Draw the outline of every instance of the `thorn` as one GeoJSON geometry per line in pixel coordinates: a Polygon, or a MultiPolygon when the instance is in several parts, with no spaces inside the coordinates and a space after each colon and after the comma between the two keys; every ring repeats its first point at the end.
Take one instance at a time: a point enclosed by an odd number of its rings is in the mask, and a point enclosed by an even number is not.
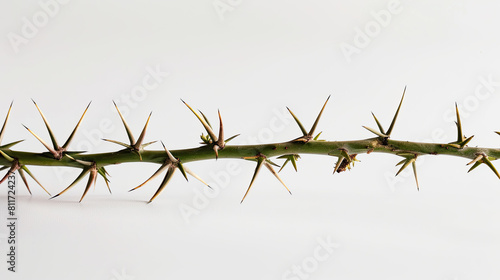
{"type": "Polygon", "coordinates": [[[6,144],[2,146],[0,146],[0,149],[8,149],[15,145],[24,141],[25,140],[17,140],[19,141],[12,142],[8,144],[6,144]]]}
{"type": "Polygon", "coordinates": [[[129,149],[133,148],[131,146],[125,143],[119,141],[107,139],[102,138],[104,139],[101,140],[109,142],[114,143],[127,148],[129,149]]]}
{"type": "Polygon", "coordinates": [[[14,162],[15,160],[15,159],[11,157],[1,150],[0,149],[0,154],[7,160],[10,162],[14,162]]]}
{"type": "Polygon", "coordinates": [[[119,115],[126,130],[126,132],[130,142],[130,146],[133,146],[135,142],[135,140],[131,131],[130,127],[129,127],[115,102],[113,100],[113,103],[119,115]]]}
{"type": "Polygon", "coordinates": [[[488,158],[489,157],[484,157],[483,159],[483,163],[484,163],[494,172],[496,176],[500,179],[500,175],[494,166],[488,158]]]}
{"type": "Polygon", "coordinates": [[[331,96],[332,95],[329,95],[322,108],[316,119],[307,136],[312,137],[312,135],[313,135],[318,123],[325,108],[327,103],[329,100],[331,96]]]}
{"type": "Polygon", "coordinates": [[[73,157],[67,154],[65,156],[72,160],[77,162],[84,166],[89,167],[91,167],[96,164],[94,162],[86,161],[81,160],[73,158],[73,157]]]}
{"type": "Polygon", "coordinates": [[[90,172],[90,168],[86,167],[85,167],[75,180],[66,188],[62,191],[51,198],[52,199],[57,197],[61,195],[71,188],[72,187],[84,177],[86,176],[86,174],[90,172]]]}
{"type": "Polygon", "coordinates": [[[20,166],[17,160],[14,160],[11,166],[5,175],[0,181],[0,185],[1,184],[8,178],[10,174],[12,174],[20,168],[20,166]]]}
{"type": "Polygon", "coordinates": [[[235,135],[234,135],[225,140],[226,143],[232,140],[241,134],[237,134],[235,135]]]}
{"type": "Polygon", "coordinates": [[[314,138],[313,140],[317,141],[319,137],[322,133],[323,132],[319,132],[314,138]]]}
{"type": "Polygon", "coordinates": [[[142,146],[142,142],[143,142],[145,136],[146,130],[148,126],[152,112],[151,112],[148,117],[147,121],[140,135],[138,140],[137,141],[133,146],[134,149],[138,151],[140,150],[142,146]]]}
{"type": "Polygon", "coordinates": [[[196,174],[188,168],[186,167],[184,167],[185,172],[190,175],[192,176],[198,180],[211,189],[214,189],[203,180],[196,174]]]}
{"type": "Polygon", "coordinates": [[[386,138],[390,137],[389,136],[382,133],[380,133],[373,129],[365,126],[361,126],[364,128],[375,134],[380,137],[386,138]]]}
{"type": "Polygon", "coordinates": [[[350,155],[349,155],[347,150],[343,148],[341,148],[339,149],[341,154],[347,161],[349,163],[351,162],[351,158],[350,155]]]}
{"type": "Polygon", "coordinates": [[[163,146],[166,153],[167,153],[168,159],[169,159],[171,163],[175,163],[179,161],[170,153],[170,152],[165,146],[163,142],[161,141],[162,146],[163,146]]]}
{"type": "Polygon", "coordinates": [[[208,119],[205,115],[201,110],[198,110],[198,111],[202,116],[209,126],[212,128],[212,127],[208,119]]]}
{"type": "Polygon", "coordinates": [[[219,123],[220,123],[219,130],[219,135],[217,143],[217,144],[222,150],[224,147],[225,142],[224,139],[224,131],[223,124],[220,112],[218,109],[219,123]]]}
{"type": "Polygon", "coordinates": [[[467,173],[471,172],[473,170],[478,167],[481,163],[479,162],[475,162],[471,168],[469,169],[467,173]]]}
{"type": "Polygon", "coordinates": [[[218,152],[220,148],[216,143],[213,147],[214,153],[215,151],[216,160],[218,160],[218,152]]]}
{"type": "Polygon", "coordinates": [[[391,135],[393,129],[397,118],[403,101],[404,99],[406,88],[406,86],[405,86],[402,97],[400,103],[396,112],[389,128],[385,134],[389,136],[391,135]]]}
{"type": "Polygon", "coordinates": [[[335,167],[334,168],[333,174],[336,174],[334,173],[338,172],[338,170],[342,162],[345,158],[346,157],[340,156],[339,156],[335,167]]]}
{"type": "Polygon", "coordinates": [[[277,158],[280,159],[284,158],[286,159],[285,161],[279,170],[278,173],[283,169],[288,162],[291,162],[296,172],[297,172],[297,169],[296,160],[300,158],[301,157],[297,154],[292,154],[288,155],[284,155],[277,158]]]}
{"type": "Polygon", "coordinates": [[[291,110],[287,107],[286,107],[287,109],[290,113],[296,122],[300,129],[303,134],[303,136],[306,136],[307,135],[307,131],[306,130],[299,120],[291,110]]]}
{"type": "Polygon", "coordinates": [[[93,183],[95,186],[95,183],[97,175],[97,170],[95,166],[93,166],[95,167],[90,169],[90,173],[88,181],[83,194],[80,200],[79,199],[79,203],[81,203],[83,199],[86,195],[88,191],[92,185],[93,183]]]}
{"type": "Polygon", "coordinates": [[[178,169],[179,169],[186,180],[187,181],[189,181],[187,176],[186,173],[185,169],[181,163],[180,162],[179,160],[177,163],[177,165],[176,163],[178,169]]]}
{"type": "Polygon", "coordinates": [[[371,113],[372,115],[375,120],[381,134],[382,133],[383,135],[387,135],[386,134],[381,124],[372,111],[371,113]]]}
{"type": "Polygon", "coordinates": [[[168,183],[172,177],[176,169],[172,166],[170,166],[169,169],[168,169],[165,177],[160,185],[160,186],[153,196],[151,198],[148,203],[150,203],[158,196],[168,183]]]}
{"type": "Polygon", "coordinates": [[[217,137],[211,128],[211,126],[206,122],[204,117],[200,116],[194,109],[181,99],[182,102],[192,111],[202,124],[212,139],[213,142],[217,142],[218,138],[217,137]]]}
{"type": "Polygon", "coordinates": [[[18,169],[18,171],[30,195],[32,195],[32,193],[27,182],[26,176],[25,175],[22,169],[18,169]]]}
{"type": "Polygon", "coordinates": [[[8,121],[11,111],[13,103],[13,101],[12,100],[10,105],[6,116],[2,127],[0,131],[0,144],[1,144],[3,137],[4,137],[6,125],[8,121]]]}
{"type": "Polygon", "coordinates": [[[472,161],[466,164],[467,165],[473,164],[483,159],[486,156],[483,154],[478,154],[472,161]]]}
{"type": "Polygon", "coordinates": [[[415,158],[410,158],[412,159],[408,159],[404,160],[404,163],[400,169],[396,174],[395,176],[397,176],[410,164],[414,162],[415,162],[415,158]]]}
{"type": "Polygon", "coordinates": [[[62,158],[62,154],[60,154],[55,150],[52,148],[42,139],[36,134],[27,127],[24,125],[23,125],[32,135],[42,143],[45,147],[54,157],[54,158],[58,159],[62,158]]]}
{"type": "Polygon", "coordinates": [[[22,165],[20,171],[23,170],[40,186],[50,197],[51,195],[35,177],[27,167],[28,166],[22,165]]]}
{"type": "Polygon", "coordinates": [[[59,150],[60,147],[50,126],[46,118],[39,107],[38,106],[36,102],[32,99],[33,102],[40,114],[44,122],[47,129],[53,145],[53,149],[55,150],[59,150]]]}
{"type": "Polygon", "coordinates": [[[268,162],[264,162],[264,164],[268,169],[281,183],[287,190],[290,194],[292,194],[288,187],[286,185],[278,175],[276,172],[268,162]]]}
{"type": "Polygon", "coordinates": [[[77,124],[68,138],[66,142],[65,142],[62,147],[65,151],[68,147],[81,123],[91,103],[90,101],[82,115],[77,124]]]}
{"type": "Polygon", "coordinates": [[[255,180],[256,176],[257,176],[264,161],[264,159],[262,156],[258,156],[260,157],[257,157],[257,165],[255,169],[254,173],[249,186],[247,189],[247,190],[240,203],[240,204],[243,203],[243,202],[248,194],[255,180]]]}
{"type": "Polygon", "coordinates": [[[100,167],[98,170],[98,172],[103,178],[107,186],[108,190],[110,193],[111,195],[112,193],[109,185],[109,181],[111,181],[107,178],[107,174],[108,176],[109,174],[105,169],[104,167],[100,167]]]}
{"type": "Polygon", "coordinates": [[[455,101],[456,112],[457,122],[456,120],[457,130],[457,143],[460,143],[465,141],[464,134],[463,136],[462,128],[459,111],[457,103],[455,101]]]}
{"type": "Polygon", "coordinates": [[[419,184],[417,174],[416,165],[416,161],[415,159],[412,163],[412,166],[415,179],[417,187],[417,191],[419,191],[419,184]]]}
{"type": "Polygon", "coordinates": [[[161,173],[167,168],[170,168],[171,164],[172,163],[167,163],[169,164],[165,164],[161,165],[159,169],[148,179],[138,186],[134,188],[129,190],[129,192],[130,192],[142,187],[143,186],[151,180],[153,179],[161,173]]]}

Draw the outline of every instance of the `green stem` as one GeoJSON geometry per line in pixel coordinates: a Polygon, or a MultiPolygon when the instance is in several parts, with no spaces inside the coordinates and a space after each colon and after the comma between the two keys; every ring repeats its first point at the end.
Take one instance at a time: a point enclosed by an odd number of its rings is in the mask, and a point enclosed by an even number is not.
{"type": "MultiPolygon", "coordinates": [[[[398,154],[433,155],[448,155],[461,157],[473,160],[477,155],[482,153],[494,158],[500,158],[500,149],[473,147],[465,147],[460,149],[451,147],[446,144],[388,140],[384,141],[380,138],[370,138],[365,140],[343,141],[317,141],[313,140],[306,143],[302,142],[289,142],[253,145],[226,145],[219,153],[219,158],[238,158],[251,157],[260,154],[270,157],[274,157],[289,154],[312,154],[336,156],[342,155],[340,149],[344,149],[350,154],[358,154],[375,152],[380,153],[398,154]]],[[[141,151],[142,161],[141,161],[138,154],[127,149],[114,152],[94,154],[77,154],[72,156],[76,159],[86,161],[95,162],[99,167],[104,166],[130,162],[145,162],[163,164],[167,157],[165,151],[141,151]]],[[[49,153],[35,153],[10,150],[2,150],[8,155],[18,160],[22,165],[55,166],[82,167],[81,164],[67,157],[57,160],[49,153]]],[[[201,147],[188,149],[171,150],[172,154],[184,163],[203,160],[216,159],[213,149],[209,144],[201,147]]],[[[0,156],[0,165],[7,166],[11,164],[4,158],[0,156]]]]}

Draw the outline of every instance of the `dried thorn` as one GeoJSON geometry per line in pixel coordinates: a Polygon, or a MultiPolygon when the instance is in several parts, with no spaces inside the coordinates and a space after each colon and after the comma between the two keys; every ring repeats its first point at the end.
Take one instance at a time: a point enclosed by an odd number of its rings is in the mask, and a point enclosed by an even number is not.
{"type": "Polygon", "coordinates": [[[219,123],[220,123],[219,130],[219,135],[217,143],[217,144],[222,150],[224,147],[225,142],[224,139],[224,131],[223,124],[220,112],[218,109],[219,123]]]}
{"type": "Polygon", "coordinates": [[[71,188],[72,187],[84,177],[85,177],[87,173],[89,173],[91,168],[87,167],[85,167],[80,174],[69,186],[59,193],[50,198],[53,199],[61,195],[71,188]]]}
{"type": "Polygon", "coordinates": [[[212,127],[208,119],[205,115],[201,110],[198,110],[198,111],[202,116],[206,122],[209,126],[209,127],[213,128],[212,127]]]}
{"type": "Polygon", "coordinates": [[[262,157],[264,157],[260,154],[254,156],[242,157],[242,158],[246,160],[253,160],[258,159],[262,157]]]}
{"type": "Polygon", "coordinates": [[[145,136],[146,130],[148,126],[152,112],[151,112],[148,117],[147,121],[136,143],[134,145],[133,143],[133,148],[138,151],[143,148],[142,142],[143,142],[145,136]]]}
{"type": "Polygon", "coordinates": [[[185,172],[192,176],[198,180],[211,189],[213,188],[209,185],[196,174],[188,168],[186,167],[184,167],[185,172]]]}
{"type": "Polygon", "coordinates": [[[28,168],[24,165],[23,164],[20,168],[20,173],[23,169],[40,187],[49,195],[50,197],[51,195],[35,177],[28,168]]]}
{"type": "Polygon", "coordinates": [[[67,149],[81,123],[91,103],[90,101],[82,115],[77,124],[70,135],[65,143],[63,144],[62,149],[65,150],[67,149]]]}
{"type": "Polygon", "coordinates": [[[160,186],[153,196],[151,198],[148,203],[150,203],[158,196],[168,183],[172,177],[176,169],[175,167],[171,166],[168,169],[165,177],[160,185],[160,186]]]}
{"type": "Polygon", "coordinates": [[[217,142],[218,138],[217,137],[211,128],[211,126],[206,122],[204,117],[200,116],[194,109],[181,99],[182,102],[192,111],[202,124],[207,132],[210,136],[211,137],[213,142],[217,142]]]}
{"type": "Polygon", "coordinates": [[[220,149],[220,145],[219,147],[216,143],[213,147],[213,149],[215,153],[216,160],[218,160],[218,152],[220,149]]]}
{"type": "Polygon", "coordinates": [[[167,153],[168,159],[169,159],[171,163],[175,163],[179,161],[170,153],[170,152],[165,146],[163,142],[161,141],[162,146],[163,146],[166,153],[167,153]]]}
{"type": "Polygon", "coordinates": [[[32,99],[33,102],[40,114],[44,122],[47,129],[53,145],[54,150],[59,150],[60,147],[50,126],[46,118],[34,100],[32,99]]]}
{"type": "Polygon", "coordinates": [[[121,146],[126,147],[126,148],[131,149],[131,146],[125,143],[119,141],[108,139],[104,139],[104,138],[101,140],[117,144],[121,146]]]}
{"type": "Polygon", "coordinates": [[[109,174],[105,169],[104,167],[100,167],[97,171],[103,178],[107,186],[108,190],[110,193],[110,194],[112,193],[109,185],[110,180],[106,177],[110,175],[109,174]]]}
{"type": "MultiPolygon", "coordinates": [[[[478,154],[472,161],[466,164],[467,165],[473,164],[480,161],[481,160],[486,156],[483,154],[478,154]]],[[[470,170],[469,171],[470,173],[470,170]]]]}
{"type": "Polygon", "coordinates": [[[22,169],[19,169],[18,171],[30,195],[32,195],[32,193],[30,189],[25,175],[22,169]]]}
{"type": "Polygon", "coordinates": [[[417,155],[414,153],[404,152],[400,152],[402,153],[396,153],[396,155],[407,158],[415,158],[417,155]]]}
{"type": "Polygon", "coordinates": [[[129,139],[130,145],[131,146],[133,146],[135,142],[135,139],[132,133],[130,128],[126,122],[118,107],[114,101],[113,102],[113,103],[119,115],[126,130],[127,135],[129,139]]]}
{"type": "Polygon", "coordinates": [[[42,139],[36,134],[27,127],[23,125],[35,138],[37,138],[54,157],[54,158],[58,159],[62,158],[62,154],[57,152],[57,151],[52,148],[42,139]]]}
{"type": "Polygon", "coordinates": [[[79,199],[80,204],[81,202],[86,195],[89,189],[92,185],[93,183],[95,186],[95,182],[97,177],[97,170],[95,166],[94,167],[90,169],[90,173],[88,181],[83,194],[80,200],[79,199]]]}
{"type": "Polygon", "coordinates": [[[339,156],[335,167],[333,173],[334,175],[336,172],[340,172],[339,169],[342,163],[345,158],[343,156],[339,156]]]}
{"type": "Polygon", "coordinates": [[[171,163],[168,163],[161,165],[159,169],[148,179],[138,186],[134,188],[129,190],[129,192],[133,191],[143,186],[151,180],[155,178],[158,175],[163,172],[166,168],[170,168],[172,165],[171,163]]]}
{"type": "Polygon", "coordinates": [[[149,142],[142,144],[142,148],[146,148],[145,147],[155,143],[158,141],[152,141],[150,142],[149,142]]]}
{"type": "Polygon", "coordinates": [[[81,160],[73,158],[73,157],[67,154],[65,156],[72,160],[77,162],[84,166],[89,167],[91,167],[92,166],[96,164],[94,162],[86,161],[81,160]]]}
{"type": "Polygon", "coordinates": [[[445,147],[450,147],[458,149],[460,149],[463,147],[458,144],[453,143],[449,143],[445,145],[447,146],[445,147]]]}
{"type": "Polygon", "coordinates": [[[402,97],[400,103],[396,112],[389,128],[385,134],[389,136],[391,135],[393,129],[397,118],[403,101],[405,95],[406,87],[407,86],[405,86],[402,97]]]}
{"type": "Polygon", "coordinates": [[[369,127],[363,126],[362,127],[364,128],[375,134],[380,137],[386,138],[390,137],[389,136],[382,133],[380,133],[373,129],[369,127]]]}
{"type": "Polygon", "coordinates": [[[0,131],[0,145],[1,143],[3,138],[5,134],[5,131],[6,125],[8,121],[11,111],[13,103],[13,101],[12,100],[10,105],[6,116],[2,127],[0,131]]]}
{"type": "Polygon", "coordinates": [[[257,158],[257,165],[255,169],[254,173],[249,186],[247,189],[247,190],[240,203],[240,204],[244,201],[250,190],[255,180],[255,179],[259,172],[261,167],[264,162],[264,157],[260,157],[262,156],[258,157],[257,158]]]}
{"type": "Polygon", "coordinates": [[[277,173],[268,162],[264,162],[264,164],[269,170],[281,183],[288,191],[291,195],[292,194],[290,190],[289,189],[278,175],[277,173]]]}
{"type": "Polygon", "coordinates": [[[17,160],[14,160],[11,166],[5,175],[0,181],[0,185],[1,184],[8,178],[10,174],[12,174],[20,168],[20,166],[17,160]]]}

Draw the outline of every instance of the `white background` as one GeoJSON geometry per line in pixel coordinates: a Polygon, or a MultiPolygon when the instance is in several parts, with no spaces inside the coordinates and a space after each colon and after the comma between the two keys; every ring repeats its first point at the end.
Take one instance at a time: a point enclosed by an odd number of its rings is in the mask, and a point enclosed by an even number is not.
{"type": "MultiPolygon", "coordinates": [[[[43,0],[14,2],[4,0],[0,5],[0,116],[5,116],[10,101],[15,100],[4,143],[26,138],[15,150],[42,152],[45,148],[20,125],[26,125],[48,141],[48,134],[30,98],[34,99],[45,113],[60,142],[64,142],[89,101],[93,102],[71,147],[96,152],[114,151],[120,147],[96,139],[128,140],[111,101],[117,101],[137,138],[150,112],[154,111],[145,141],[163,140],[170,149],[197,147],[202,127],[179,98],[202,110],[216,125],[217,109],[221,110],[227,135],[242,133],[232,144],[288,141],[300,135],[299,128],[283,111],[288,105],[309,128],[328,95],[332,96],[318,128],[328,140],[352,140],[373,137],[362,125],[376,126],[369,112],[373,110],[387,128],[406,85],[407,95],[392,137],[400,140],[450,142],[456,139],[453,110],[455,101],[460,104],[465,135],[476,135],[470,146],[498,147],[500,140],[493,130],[499,130],[500,78],[499,4],[495,1],[365,1],[188,1],[70,1],[64,4],[43,0]],[[138,94],[137,89],[155,68],[162,73],[151,90],[138,94]]],[[[482,166],[467,175],[466,159],[443,156],[422,158],[419,164],[420,192],[416,188],[410,170],[395,178],[397,157],[372,153],[357,157],[361,160],[352,171],[331,176],[336,159],[323,156],[302,156],[297,174],[289,165],[280,174],[294,193],[291,197],[271,174],[263,169],[244,204],[239,203],[251,179],[254,163],[237,160],[202,161],[187,165],[220,191],[203,200],[204,186],[192,178],[188,184],[178,173],[153,204],[146,204],[161,181],[160,177],[133,193],[126,192],[148,178],[159,166],[145,163],[125,164],[110,167],[112,196],[101,179],[80,204],[84,181],[53,201],[31,180],[32,197],[21,183],[18,187],[18,273],[6,271],[6,226],[0,226],[0,274],[2,279],[417,279],[440,280],[497,279],[500,275],[500,182],[488,168],[482,166]],[[321,242],[334,242],[336,248],[327,252],[321,242]],[[195,210],[188,216],[180,211],[188,206],[195,210]],[[300,267],[303,274],[293,274],[300,267]]],[[[32,166],[31,170],[53,195],[66,187],[79,174],[79,170],[32,166]]],[[[1,187],[1,224],[6,223],[6,183],[1,187]]],[[[150,149],[162,149],[158,142],[150,149]]]]}

